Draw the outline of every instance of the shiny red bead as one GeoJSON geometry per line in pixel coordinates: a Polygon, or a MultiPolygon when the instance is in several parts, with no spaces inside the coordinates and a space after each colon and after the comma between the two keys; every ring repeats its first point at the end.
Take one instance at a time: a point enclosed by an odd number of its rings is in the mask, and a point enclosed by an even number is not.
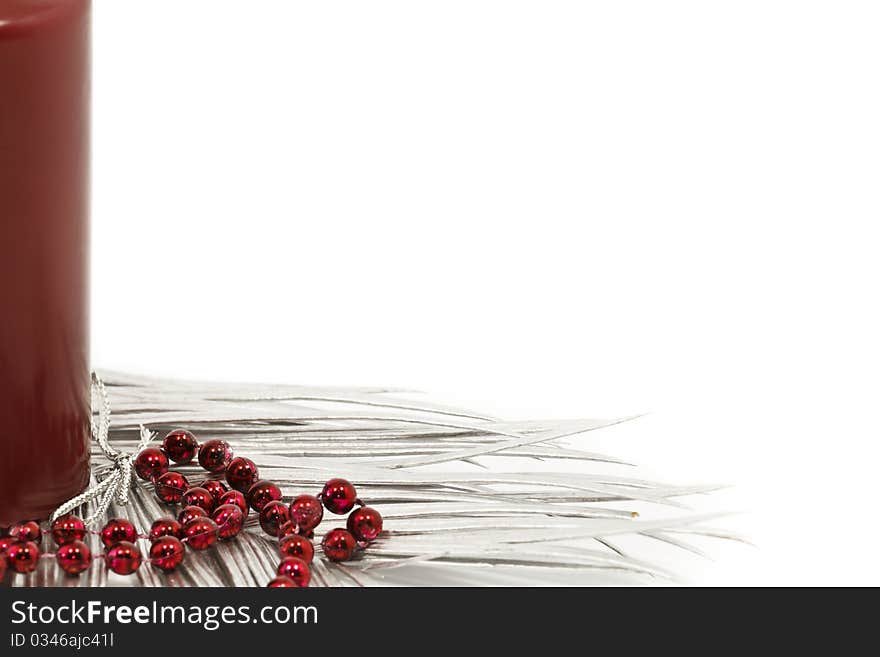
{"type": "Polygon", "coordinates": [[[9,548],[13,545],[19,542],[16,538],[9,536],[0,537],[0,561],[4,558],[9,548]]]}
{"type": "Polygon", "coordinates": [[[9,547],[6,553],[6,560],[8,567],[17,573],[23,574],[31,572],[37,568],[40,554],[39,546],[33,541],[24,541],[15,543],[9,547]]]}
{"type": "Polygon", "coordinates": [[[282,498],[282,491],[277,485],[267,480],[260,480],[253,484],[248,490],[246,495],[249,506],[259,513],[269,502],[277,501],[282,498]]]}
{"type": "Polygon", "coordinates": [[[182,497],[182,504],[189,506],[197,506],[202,508],[209,513],[215,508],[216,501],[211,493],[207,490],[201,487],[194,487],[187,490],[182,497]]]}
{"type": "Polygon", "coordinates": [[[32,521],[16,524],[10,528],[10,536],[21,542],[33,542],[39,545],[42,539],[42,531],[38,522],[32,521]]]}
{"type": "Polygon", "coordinates": [[[330,511],[335,514],[344,514],[350,511],[355,505],[357,498],[357,494],[353,485],[345,479],[335,478],[327,481],[321,494],[324,506],[330,511]]]}
{"type": "Polygon", "coordinates": [[[89,548],[82,540],[73,540],[60,546],[56,553],[56,559],[60,567],[67,573],[71,575],[77,575],[89,568],[92,560],[92,556],[89,548]]]}
{"type": "Polygon", "coordinates": [[[221,440],[209,440],[201,445],[198,452],[198,460],[200,465],[206,470],[213,473],[223,472],[227,468],[233,457],[233,452],[228,443],[221,440]]]}
{"type": "Polygon", "coordinates": [[[169,471],[158,478],[155,483],[156,494],[161,501],[170,504],[176,504],[180,502],[185,491],[189,489],[189,484],[186,478],[181,474],[177,472],[169,471]]]}
{"type": "Polygon", "coordinates": [[[282,555],[301,559],[307,563],[312,563],[314,556],[314,547],[311,541],[306,537],[295,534],[291,534],[281,538],[279,548],[282,555]]]}
{"type": "Polygon", "coordinates": [[[210,493],[219,507],[219,500],[228,490],[227,486],[222,482],[218,480],[206,480],[199,485],[210,493]]]}
{"type": "Polygon", "coordinates": [[[108,521],[102,529],[100,534],[101,540],[105,547],[109,548],[121,542],[125,542],[134,543],[137,537],[137,533],[135,528],[131,522],[126,519],[119,518],[115,518],[108,521]]]}
{"type": "Polygon", "coordinates": [[[301,495],[293,499],[290,505],[289,510],[291,521],[297,525],[299,532],[306,533],[312,530],[319,525],[323,517],[323,507],[321,501],[316,497],[312,495],[301,495]]]}
{"type": "Polygon", "coordinates": [[[241,509],[246,518],[249,514],[249,507],[244,494],[236,490],[229,491],[222,496],[218,502],[218,506],[229,504],[233,504],[241,509]]]}
{"type": "Polygon", "coordinates": [[[351,558],[354,552],[356,545],[356,539],[350,532],[344,529],[337,528],[326,533],[322,541],[322,549],[326,557],[332,561],[338,562],[347,560],[351,558]]]}
{"type": "Polygon", "coordinates": [[[262,528],[265,532],[271,536],[280,536],[280,531],[282,526],[289,521],[289,514],[287,506],[279,501],[272,501],[267,504],[260,513],[259,521],[262,528]]]}
{"type": "Polygon", "coordinates": [[[196,455],[198,448],[198,443],[195,437],[191,432],[177,429],[167,434],[163,440],[162,448],[171,460],[178,464],[186,464],[191,462],[196,455]]]}
{"type": "Polygon", "coordinates": [[[230,463],[226,469],[226,479],[230,486],[234,489],[244,493],[258,480],[258,469],[255,463],[250,459],[243,457],[236,457],[230,463]]]}
{"type": "Polygon", "coordinates": [[[174,519],[167,518],[157,520],[152,523],[149,534],[149,540],[154,541],[165,536],[170,536],[180,539],[182,536],[182,527],[181,523],[174,519]]]}
{"type": "Polygon", "coordinates": [[[161,449],[154,447],[148,447],[141,451],[135,459],[134,464],[135,471],[140,478],[147,481],[153,481],[168,471],[169,464],[169,460],[167,456],[161,449]]]}
{"type": "Polygon", "coordinates": [[[206,517],[200,517],[194,519],[184,526],[184,537],[189,547],[195,550],[204,550],[210,547],[216,542],[218,535],[218,529],[214,521],[206,517]]]}
{"type": "Polygon", "coordinates": [[[71,515],[65,515],[55,520],[51,526],[51,533],[56,544],[60,546],[75,541],[81,541],[86,534],[86,529],[84,521],[79,517],[71,515]]]}
{"type": "Polygon", "coordinates": [[[197,506],[188,506],[182,510],[178,516],[178,522],[184,527],[193,520],[199,517],[209,517],[207,511],[201,507],[197,506]]]}
{"type": "Polygon", "coordinates": [[[225,539],[233,537],[240,533],[244,524],[245,516],[239,507],[233,504],[220,505],[211,516],[218,528],[218,538],[225,539]]]}
{"type": "Polygon", "coordinates": [[[184,544],[177,538],[173,536],[163,536],[154,541],[151,546],[149,552],[149,561],[152,566],[162,571],[169,572],[178,567],[183,561],[185,550],[184,544]]]}
{"type": "Polygon", "coordinates": [[[141,564],[142,559],[142,555],[138,547],[132,543],[127,541],[123,541],[110,548],[105,557],[108,568],[115,573],[122,575],[129,575],[137,571],[141,564]]]}
{"type": "Polygon", "coordinates": [[[286,557],[281,562],[277,570],[278,576],[289,577],[298,587],[303,588],[308,586],[310,579],[310,568],[308,564],[301,559],[294,557],[286,557]]]}
{"type": "Polygon", "coordinates": [[[280,576],[273,579],[268,583],[267,588],[299,588],[298,584],[294,582],[291,578],[284,576],[280,576]]]}
{"type": "Polygon", "coordinates": [[[383,524],[383,520],[379,512],[372,508],[364,506],[354,510],[349,516],[347,520],[347,528],[353,535],[357,541],[366,542],[375,540],[382,531],[383,524]]]}

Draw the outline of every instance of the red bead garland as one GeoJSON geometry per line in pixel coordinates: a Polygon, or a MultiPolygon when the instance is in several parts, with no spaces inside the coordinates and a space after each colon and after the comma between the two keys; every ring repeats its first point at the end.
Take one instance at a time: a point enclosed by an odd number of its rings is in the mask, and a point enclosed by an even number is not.
{"type": "Polygon", "coordinates": [[[234,504],[242,510],[244,516],[247,517],[249,513],[250,509],[245,497],[244,494],[236,490],[232,490],[222,495],[218,503],[218,505],[234,504]]]}
{"type": "Polygon", "coordinates": [[[252,485],[248,490],[246,496],[249,506],[259,513],[268,503],[281,500],[282,496],[282,492],[280,488],[272,482],[265,480],[259,480],[252,485]]]}
{"type": "Polygon", "coordinates": [[[91,565],[92,559],[91,552],[88,546],[82,540],[74,540],[60,546],[56,554],[56,559],[60,567],[67,573],[71,575],[77,575],[84,571],[91,565]]]}
{"type": "Polygon", "coordinates": [[[258,480],[259,472],[257,466],[252,460],[242,457],[235,457],[229,464],[225,471],[227,483],[234,489],[244,493],[258,480]]]}
{"type": "Polygon", "coordinates": [[[338,562],[347,560],[351,558],[357,545],[355,538],[348,530],[336,528],[330,531],[325,535],[322,541],[322,549],[326,557],[332,561],[338,562]]]}
{"type": "Polygon", "coordinates": [[[321,494],[321,498],[325,507],[334,514],[343,514],[347,513],[355,506],[357,499],[357,494],[353,485],[345,479],[337,478],[329,480],[325,485],[321,494]]]}
{"type": "Polygon", "coordinates": [[[182,526],[180,522],[176,520],[166,518],[157,520],[152,523],[148,538],[153,541],[166,536],[170,536],[178,538],[182,538],[182,526]]]}
{"type": "MultiPolygon", "coordinates": [[[[93,562],[91,551],[83,540],[87,533],[98,534],[107,551],[101,558],[112,572],[128,576],[140,568],[143,557],[136,541],[140,538],[150,539],[149,563],[158,570],[170,573],[183,562],[187,545],[196,551],[208,549],[218,540],[231,539],[240,533],[251,508],[258,512],[260,526],[268,535],[279,538],[280,563],[269,587],[303,587],[309,584],[315,548],[310,538],[323,518],[324,508],[339,515],[351,512],[347,520],[347,529],[333,528],[322,539],[322,551],[329,561],[349,560],[357,549],[376,539],[384,528],[381,514],[358,499],[355,487],[345,479],[335,478],[328,480],[319,495],[299,495],[286,505],[280,488],[273,482],[259,479],[259,469],[251,459],[234,456],[228,444],[221,440],[210,440],[200,446],[193,433],[176,429],[165,436],[161,448],[149,447],[141,451],[133,464],[140,479],[154,482],[157,497],[166,504],[184,504],[178,519],[162,518],[152,523],[148,534],[139,536],[131,522],[122,518],[110,519],[99,532],[88,532],[83,520],[71,514],[55,519],[49,530],[58,548],[54,556],[60,568],[74,576],[86,571],[93,562]],[[182,464],[190,463],[197,455],[200,466],[212,473],[223,473],[232,490],[219,480],[209,479],[193,487],[181,473],[168,470],[169,460],[182,464]]],[[[13,526],[8,537],[0,537],[0,580],[7,569],[19,573],[33,572],[39,562],[42,530],[38,522],[30,521],[13,526]]]]}
{"type": "Polygon", "coordinates": [[[291,503],[289,509],[289,514],[292,522],[296,524],[299,532],[306,533],[312,530],[319,525],[323,518],[323,506],[321,502],[317,497],[310,495],[299,495],[291,503]]]}
{"type": "Polygon", "coordinates": [[[10,536],[22,542],[26,542],[30,541],[40,545],[42,538],[42,531],[39,524],[34,521],[29,521],[12,526],[10,530],[10,536]]]}
{"type": "Polygon", "coordinates": [[[347,527],[358,542],[368,542],[376,539],[382,531],[383,523],[382,517],[376,510],[369,507],[364,506],[352,511],[347,520],[347,527]]]}
{"type": "Polygon", "coordinates": [[[169,460],[167,455],[161,449],[154,447],[149,447],[141,451],[137,456],[134,462],[136,474],[142,479],[148,481],[153,481],[168,471],[169,465],[169,460]]]}
{"type": "Polygon", "coordinates": [[[18,573],[29,573],[37,568],[39,557],[39,546],[33,541],[17,542],[10,546],[6,552],[6,557],[7,565],[13,570],[18,573]]]}
{"type": "Polygon", "coordinates": [[[108,568],[114,572],[121,575],[128,575],[137,571],[141,564],[142,556],[139,548],[131,542],[126,541],[122,541],[110,548],[105,557],[108,568]]]}
{"type": "Polygon", "coordinates": [[[162,571],[169,572],[173,570],[182,563],[184,557],[185,547],[181,540],[173,536],[167,535],[158,538],[152,542],[149,552],[150,562],[152,566],[162,571]]]}
{"type": "Polygon", "coordinates": [[[110,548],[123,541],[133,543],[137,537],[137,533],[133,524],[126,519],[119,518],[115,518],[108,521],[102,529],[100,534],[102,542],[106,548],[110,548]]]}
{"type": "Polygon", "coordinates": [[[213,495],[207,490],[201,487],[194,487],[187,490],[182,497],[182,503],[188,506],[196,506],[200,507],[209,513],[214,509],[216,502],[213,495]]]}
{"type": "Polygon", "coordinates": [[[233,453],[228,443],[221,440],[210,440],[201,445],[198,452],[198,459],[200,466],[209,472],[214,473],[224,472],[233,458],[233,453]]]}
{"type": "Polygon", "coordinates": [[[199,517],[208,517],[208,513],[202,507],[196,506],[187,506],[182,510],[178,516],[178,521],[181,526],[184,527],[194,520],[199,517]]]}
{"type": "Polygon", "coordinates": [[[180,465],[190,463],[196,455],[198,448],[198,444],[196,438],[191,432],[178,429],[167,434],[164,439],[162,448],[171,460],[180,465]]]}
{"type": "Polygon", "coordinates": [[[227,539],[235,536],[240,533],[244,525],[245,516],[239,507],[233,504],[227,504],[217,507],[211,516],[218,528],[218,537],[221,539],[227,539]]]}
{"type": "Polygon", "coordinates": [[[260,513],[259,520],[262,529],[271,536],[276,537],[280,536],[282,526],[289,521],[289,512],[287,507],[283,502],[277,501],[273,501],[264,506],[260,513]]]}
{"type": "Polygon", "coordinates": [[[187,479],[179,473],[173,471],[169,471],[159,477],[156,481],[155,487],[157,495],[161,501],[167,504],[176,504],[180,502],[184,493],[189,487],[187,479]]]}
{"type": "Polygon", "coordinates": [[[282,555],[287,556],[300,558],[307,563],[312,563],[314,556],[314,547],[311,541],[306,537],[296,534],[292,534],[282,538],[279,544],[279,549],[282,555]]]}
{"type": "Polygon", "coordinates": [[[278,576],[282,576],[290,578],[299,587],[307,587],[310,580],[310,568],[306,562],[296,557],[285,557],[280,563],[277,570],[278,576]]]}
{"type": "Polygon", "coordinates": [[[73,515],[65,515],[55,520],[51,526],[51,532],[56,545],[61,546],[74,541],[80,541],[86,536],[86,527],[83,520],[73,515]]]}
{"type": "Polygon", "coordinates": [[[206,517],[199,517],[192,520],[184,526],[184,536],[189,546],[195,550],[204,550],[210,547],[216,542],[218,535],[218,528],[214,521],[206,517]]]}
{"type": "Polygon", "coordinates": [[[219,506],[221,497],[228,491],[227,486],[222,482],[218,480],[206,480],[200,484],[200,487],[206,490],[211,494],[215,501],[215,506],[219,506]]]}

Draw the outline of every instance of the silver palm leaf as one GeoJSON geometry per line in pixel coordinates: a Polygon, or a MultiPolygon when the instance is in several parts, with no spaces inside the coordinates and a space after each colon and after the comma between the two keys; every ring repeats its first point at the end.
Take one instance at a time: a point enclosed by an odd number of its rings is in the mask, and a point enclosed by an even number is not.
{"type": "MultiPolygon", "coordinates": [[[[594,584],[668,582],[675,575],[656,558],[664,546],[700,554],[692,539],[707,536],[738,540],[738,536],[705,525],[718,516],[689,513],[681,501],[688,496],[711,492],[714,486],[671,486],[630,476],[633,467],[609,455],[582,450],[583,435],[627,419],[507,422],[477,413],[410,399],[403,391],[386,388],[341,388],[276,385],[210,383],[157,379],[107,371],[103,375],[113,408],[112,445],[126,452],[135,449],[141,424],[161,434],[174,428],[187,428],[203,439],[216,436],[229,442],[237,454],[255,460],[263,477],[279,484],[287,499],[304,492],[318,493],[325,480],[338,475],[355,483],[360,497],[379,510],[385,519],[385,533],[354,560],[340,565],[323,560],[319,548],[313,565],[312,586],[594,584]]],[[[263,586],[272,578],[279,559],[276,542],[262,534],[252,515],[245,532],[207,552],[189,554],[182,567],[170,576],[145,567],[126,579],[97,566],[77,578],[69,578],[47,558],[33,574],[13,578],[13,585],[37,586],[108,585],[175,586],[263,586]]],[[[155,519],[173,514],[154,497],[152,486],[138,480],[127,507],[111,507],[110,514],[127,517],[143,532],[155,519]]],[[[98,480],[111,466],[97,448],[93,456],[94,475],[98,480]]],[[[204,471],[194,466],[178,468],[194,482],[204,478],[204,471]]],[[[344,524],[344,517],[326,517],[318,532],[344,524]]]]}

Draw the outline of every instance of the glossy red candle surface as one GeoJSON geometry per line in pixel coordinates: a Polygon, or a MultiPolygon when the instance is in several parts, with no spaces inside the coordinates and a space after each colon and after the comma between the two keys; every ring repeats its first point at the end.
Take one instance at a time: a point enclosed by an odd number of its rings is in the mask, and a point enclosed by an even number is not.
{"type": "Polygon", "coordinates": [[[45,518],[62,502],[83,491],[89,480],[89,384],[87,286],[90,2],[86,0],[0,0],[0,428],[0,526],[8,526],[24,518],[45,518]]]}

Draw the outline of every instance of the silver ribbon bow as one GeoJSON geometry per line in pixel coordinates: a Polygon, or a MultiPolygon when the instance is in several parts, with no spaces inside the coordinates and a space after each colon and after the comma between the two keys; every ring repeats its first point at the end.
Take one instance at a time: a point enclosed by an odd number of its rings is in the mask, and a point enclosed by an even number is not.
{"type": "Polygon", "coordinates": [[[120,505],[128,504],[134,462],[141,451],[153,440],[154,434],[140,424],[140,438],[136,451],[131,454],[122,453],[111,446],[108,440],[109,436],[111,409],[108,396],[103,382],[97,374],[92,373],[92,395],[96,393],[100,401],[97,425],[93,416],[91,424],[92,437],[112,464],[112,471],[96,485],[58,507],[50,518],[50,522],[93,500],[100,498],[96,511],[83,521],[88,525],[92,525],[105,514],[111,503],[115,502],[120,505]]]}

